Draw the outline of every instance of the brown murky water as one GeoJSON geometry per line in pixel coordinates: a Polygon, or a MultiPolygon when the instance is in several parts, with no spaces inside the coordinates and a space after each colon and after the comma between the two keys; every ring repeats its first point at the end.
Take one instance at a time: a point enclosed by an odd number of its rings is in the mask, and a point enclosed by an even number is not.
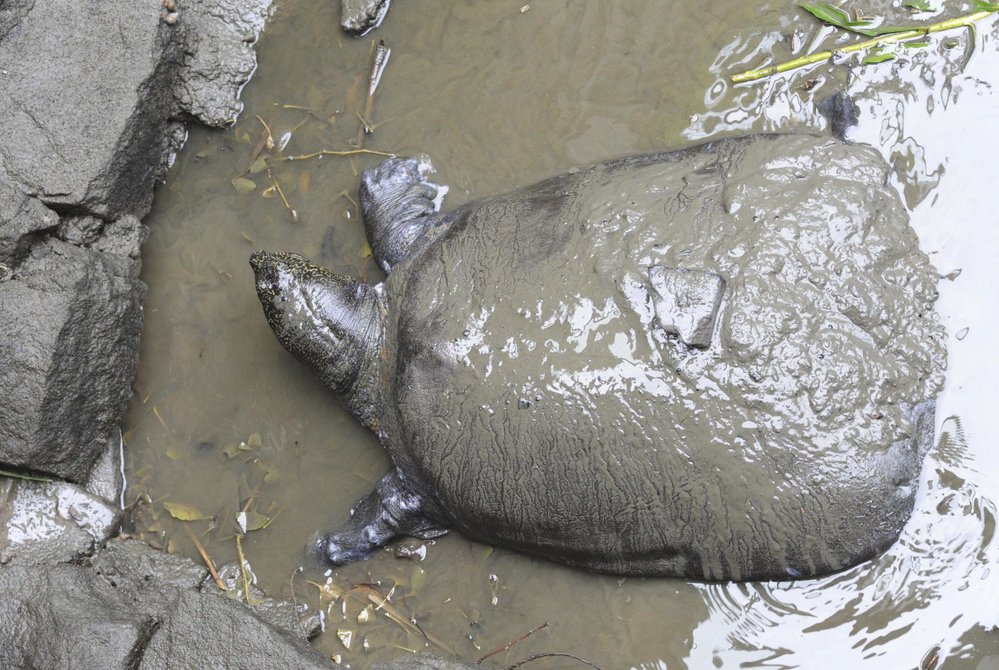
{"type": "MultiPolygon", "coordinates": [[[[999,151],[999,28],[994,20],[980,25],[974,55],[967,60],[967,35],[949,35],[892,63],[857,69],[825,66],[753,86],[731,87],[725,76],[831,34],[785,3],[672,3],[644,0],[603,3],[573,0],[462,2],[400,0],[373,38],[349,39],[338,32],[339,4],[324,0],[280,1],[260,45],[260,70],[243,95],[247,109],[234,127],[221,133],[195,129],[155,202],[142,275],[150,285],[139,379],[127,424],[128,493],[137,534],[198,559],[186,524],[217,563],[237,560],[236,519],[244,509],[249,528],[241,548],[259,584],[269,592],[326,610],[326,631],[315,644],[356,668],[429,645],[421,635],[372,610],[366,623],[357,600],[329,606],[314,585],[332,580],[339,589],[370,582],[435,640],[428,649],[476,660],[546,622],[548,626],[484,662],[501,668],[544,651],[572,654],[604,668],[801,667],[999,668],[999,595],[994,497],[999,486],[994,381],[999,375],[995,330],[999,302],[990,273],[999,245],[993,163],[999,151]],[[377,279],[354,204],[358,172],[378,157],[330,157],[277,165],[272,171],[299,218],[292,224],[265,171],[247,173],[256,189],[240,194],[230,181],[247,168],[265,120],[276,138],[292,133],[283,155],[349,148],[357,133],[373,39],[384,39],[393,50],[376,103],[368,149],[433,156],[440,182],[451,185],[444,207],[502,192],[580,165],[724,134],[823,126],[812,101],[843,87],[854,96],[862,116],[849,138],[876,146],[891,160],[923,245],[943,275],[939,309],[949,330],[948,384],[938,406],[938,445],[925,466],[916,512],[898,544],[879,560],[827,579],[793,583],[707,585],[671,580],[622,579],[586,574],[449,535],[428,546],[424,561],[396,559],[391,552],[330,572],[305,557],[314,532],[334,528],[388,467],[383,451],[306,369],[280,348],[263,320],[246,257],[255,248],[298,251],[351,275],[377,279]],[[349,651],[336,633],[352,634],[349,651]]],[[[586,667],[568,657],[548,657],[530,667],[586,667]]]]}

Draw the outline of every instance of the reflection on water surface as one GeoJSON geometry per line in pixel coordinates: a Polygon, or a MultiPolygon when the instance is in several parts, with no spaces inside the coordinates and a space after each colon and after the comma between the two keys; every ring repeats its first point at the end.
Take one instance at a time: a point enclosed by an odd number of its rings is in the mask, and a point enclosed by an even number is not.
{"type": "MultiPolygon", "coordinates": [[[[374,108],[367,148],[406,154],[429,153],[450,191],[444,207],[515,188],[578,165],[671,147],[713,135],[824,126],[813,101],[840,89],[853,95],[861,120],[847,137],[879,147],[890,161],[923,246],[943,275],[939,305],[950,336],[948,382],[938,406],[938,446],[926,464],[916,512],[898,545],[875,563],[818,581],[775,584],[707,585],[668,580],[621,579],[585,574],[450,536],[428,546],[425,560],[400,560],[388,552],[328,574],[337,589],[370,582],[330,608],[318,648],[358,667],[426,645],[419,632],[366,605],[387,593],[402,620],[412,615],[439,646],[473,661],[544,623],[550,625],[483,663],[500,668],[542,651],[572,653],[604,668],[799,667],[999,667],[997,604],[995,510],[999,460],[992,445],[999,432],[992,390],[999,371],[995,329],[999,303],[990,272],[999,247],[993,161],[999,153],[999,30],[993,21],[980,25],[970,60],[964,43],[914,51],[891,63],[861,68],[831,65],[736,89],[723,77],[830,35],[785,3],[676,4],[635,0],[614,3],[534,2],[440,2],[397,2],[377,33],[393,50],[374,108]]],[[[195,130],[155,202],[143,276],[150,285],[140,373],[128,422],[130,489],[136,533],[198,559],[185,524],[218,564],[236,560],[236,514],[245,513],[243,551],[261,587],[318,608],[326,571],[304,556],[313,532],[336,526],[388,467],[375,440],[347,415],[310,372],[279,348],[261,315],[246,257],[256,248],[296,250],[352,276],[377,280],[354,204],[359,171],[378,158],[323,158],[246,171],[254,190],[241,194],[230,181],[247,170],[265,120],[277,140],[291,132],[284,156],[351,145],[363,111],[372,40],[344,38],[338,31],[338,2],[293,0],[280,4],[260,44],[260,69],[244,93],[246,113],[228,132],[195,130]],[[279,197],[265,198],[274,177],[299,218],[292,223],[279,197]]],[[[533,667],[575,667],[570,659],[549,658],[533,667]]]]}

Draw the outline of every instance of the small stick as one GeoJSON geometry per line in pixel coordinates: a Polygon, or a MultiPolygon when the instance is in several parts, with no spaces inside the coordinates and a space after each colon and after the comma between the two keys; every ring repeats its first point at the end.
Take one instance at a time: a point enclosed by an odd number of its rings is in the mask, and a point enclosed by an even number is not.
{"type": "Polygon", "coordinates": [[[259,115],[255,115],[256,119],[260,122],[266,132],[266,136],[265,145],[267,149],[272,149],[274,145],[273,135],[269,126],[259,115]]]}
{"type": "Polygon", "coordinates": [[[379,40],[374,49],[373,63],[369,77],[369,83],[367,96],[363,114],[358,114],[361,121],[355,141],[355,147],[363,148],[365,137],[372,129],[370,122],[373,114],[375,96],[383,73],[387,65],[392,50],[386,46],[383,40],[379,40]]]}
{"type": "Polygon", "coordinates": [[[543,623],[517,638],[508,642],[505,646],[498,648],[491,652],[483,656],[476,661],[476,664],[480,664],[487,659],[497,654],[507,651],[521,641],[535,633],[549,626],[548,621],[543,623]]]}
{"type": "Polygon", "coordinates": [[[228,590],[218,574],[214,564],[212,560],[190,526],[185,524],[184,527],[207,567],[214,581],[220,590],[224,592],[228,590]]]}
{"type": "Polygon", "coordinates": [[[601,670],[600,667],[586,660],[568,653],[556,652],[550,652],[537,654],[509,666],[508,670],[514,670],[532,661],[547,657],[565,657],[573,659],[597,670],[601,670]]]}
{"type": "Polygon", "coordinates": [[[836,54],[843,54],[861,51],[877,46],[901,42],[914,38],[923,37],[933,33],[960,28],[968,28],[973,32],[975,23],[996,13],[996,10],[978,12],[903,32],[890,33],[840,48],[816,53],[775,65],[743,72],[732,76],[731,81],[736,84],[764,79],[773,75],[829,60],[836,54]]]}
{"type": "Polygon", "coordinates": [[[292,208],[281,187],[279,182],[268,168],[268,175],[281,199],[293,223],[298,223],[298,215],[296,210],[292,208]]]}
{"type": "Polygon", "coordinates": [[[375,155],[393,158],[397,154],[380,151],[366,149],[341,150],[322,150],[307,154],[279,157],[269,159],[270,163],[278,162],[307,160],[323,156],[350,156],[367,154],[368,155],[375,155]]]}
{"type": "Polygon", "coordinates": [[[250,590],[250,585],[247,572],[245,557],[242,547],[242,535],[237,533],[235,537],[240,566],[244,588],[244,598],[247,604],[253,606],[260,603],[254,602],[256,599],[251,597],[250,590]]]}

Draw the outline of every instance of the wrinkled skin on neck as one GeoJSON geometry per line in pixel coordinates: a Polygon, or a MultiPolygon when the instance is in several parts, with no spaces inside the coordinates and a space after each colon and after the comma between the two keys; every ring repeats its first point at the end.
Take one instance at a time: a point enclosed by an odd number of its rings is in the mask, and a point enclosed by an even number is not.
{"type": "Polygon", "coordinates": [[[256,289],[268,322],[282,346],[301,361],[318,371],[323,382],[336,391],[344,405],[365,425],[374,430],[381,403],[378,379],[384,362],[385,321],[387,306],[382,286],[365,284],[331,272],[296,254],[257,252],[251,256],[250,264],[256,274],[256,289]]]}

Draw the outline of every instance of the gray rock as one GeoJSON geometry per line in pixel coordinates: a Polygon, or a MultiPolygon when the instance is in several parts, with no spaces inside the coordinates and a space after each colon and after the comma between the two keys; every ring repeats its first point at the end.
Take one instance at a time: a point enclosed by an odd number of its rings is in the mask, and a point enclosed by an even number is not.
{"type": "Polygon", "coordinates": [[[100,236],[106,221],[95,216],[83,215],[81,216],[66,216],[61,219],[56,235],[59,239],[78,246],[88,246],[94,243],[100,236]]]}
{"type": "Polygon", "coordinates": [[[87,491],[117,505],[121,504],[124,485],[124,478],[122,472],[122,465],[123,447],[120,429],[111,435],[101,456],[94,466],[85,486],[87,491]]]}
{"type": "Polygon", "coordinates": [[[18,26],[33,4],[33,0],[7,0],[2,4],[0,4],[0,41],[7,35],[6,34],[18,26]]]}
{"type": "Polygon", "coordinates": [[[208,574],[207,568],[195,564],[191,559],[159,551],[139,540],[119,540],[111,540],[90,562],[92,569],[117,588],[127,589],[134,597],[155,602],[164,600],[166,595],[178,589],[196,590],[208,574]]]}
{"type": "Polygon", "coordinates": [[[0,668],[186,669],[191,668],[336,668],[303,641],[263,621],[253,610],[233,600],[197,590],[205,570],[188,559],[162,553],[138,541],[112,541],[88,563],[28,567],[14,566],[0,568],[0,668]]]}
{"type": "Polygon", "coordinates": [[[0,80],[0,126],[6,130],[0,146],[0,167],[23,191],[60,212],[90,213],[109,220],[126,213],[145,214],[151,202],[153,184],[164,166],[163,139],[166,126],[176,107],[172,91],[184,49],[180,32],[160,20],[160,0],[141,0],[125,3],[66,3],[59,0],[36,0],[11,12],[18,18],[0,43],[0,58],[6,73],[0,80]]]}
{"type": "Polygon", "coordinates": [[[295,639],[255,616],[245,606],[226,598],[190,591],[180,591],[172,603],[169,618],[165,619],[145,650],[139,668],[146,670],[182,669],[203,667],[271,670],[275,668],[319,668],[328,669],[334,666],[323,656],[303,642],[295,639]]]}
{"type": "Polygon", "coordinates": [[[714,272],[656,266],[649,269],[649,279],[654,290],[653,301],[656,316],[660,324],[667,332],[677,334],[685,344],[706,349],[710,344],[717,313],[723,294],[724,280],[714,272]]]}
{"type": "Polygon", "coordinates": [[[121,511],[106,501],[74,485],[63,482],[40,482],[0,477],[0,564],[42,565],[47,563],[68,562],[92,554],[95,548],[108,539],[119,527],[121,511]]]}
{"type": "Polygon", "coordinates": [[[148,237],[148,229],[135,216],[127,215],[108,224],[104,227],[100,236],[91,244],[91,248],[102,253],[118,256],[123,261],[127,259],[132,262],[125,263],[129,270],[131,278],[139,277],[141,246],[148,237]]]}
{"type": "Polygon", "coordinates": [[[126,407],[135,370],[145,284],[134,278],[136,263],[126,258],[84,249],[53,239],[36,247],[19,268],[15,278],[0,285],[0,389],[16,389],[0,402],[0,463],[48,473],[76,482],[84,482],[104,450],[126,407]]]}
{"type": "Polygon", "coordinates": [[[270,0],[189,0],[181,5],[178,12],[179,25],[185,29],[186,53],[184,65],[180,72],[176,88],[177,100],[184,111],[209,126],[224,126],[232,124],[244,106],[239,100],[239,93],[256,68],[256,59],[253,45],[263,26],[271,4],[270,0]]]}
{"type": "Polygon", "coordinates": [[[122,670],[136,667],[146,644],[159,625],[155,617],[129,606],[110,584],[90,571],[75,564],[43,567],[7,567],[0,570],[0,668],[93,669],[122,670]]]}
{"type": "MultiPolygon", "coordinates": [[[[249,583],[250,598],[257,603],[252,607],[255,614],[272,625],[294,636],[303,639],[310,639],[318,635],[322,630],[322,618],[319,613],[305,614],[305,606],[298,606],[291,602],[268,597],[265,592],[254,584],[249,583]]],[[[243,588],[242,571],[237,563],[230,563],[219,568],[217,572],[220,578],[229,590],[227,594],[232,594],[238,599],[244,597],[243,588]]],[[[213,579],[206,577],[202,582],[202,589],[217,593],[218,588],[213,579]]]]}
{"type": "Polygon", "coordinates": [[[343,30],[352,34],[362,34],[380,25],[389,8],[390,0],[342,0],[341,25],[343,30]]]}
{"type": "Polygon", "coordinates": [[[38,201],[25,195],[11,183],[0,175],[0,262],[11,270],[17,266],[30,249],[38,234],[59,225],[59,219],[57,215],[38,201]]]}

